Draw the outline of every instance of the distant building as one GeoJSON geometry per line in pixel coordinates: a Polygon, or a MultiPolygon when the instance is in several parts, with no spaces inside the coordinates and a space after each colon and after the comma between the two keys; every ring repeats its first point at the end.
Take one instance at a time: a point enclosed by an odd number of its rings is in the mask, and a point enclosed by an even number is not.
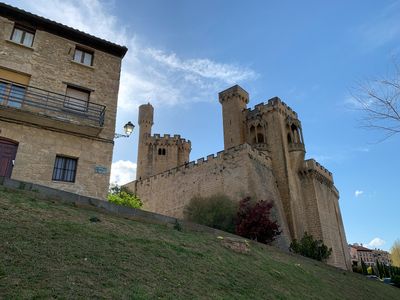
{"type": "Polygon", "coordinates": [[[381,263],[388,266],[392,264],[391,257],[390,258],[390,253],[386,251],[378,249],[373,249],[375,250],[372,250],[374,258],[380,262],[381,263]]]}
{"type": "Polygon", "coordinates": [[[112,43],[58,23],[2,3],[0,3],[0,176],[31,182],[92,197],[105,198],[107,193],[114,142],[115,125],[121,62],[128,48],[112,43]]]}
{"type": "Polygon", "coordinates": [[[361,261],[362,259],[367,266],[375,266],[377,261],[384,264],[388,266],[391,265],[391,261],[389,252],[383,250],[377,249],[372,250],[356,243],[352,245],[349,245],[349,249],[351,261],[353,266],[361,266],[361,261]]]}

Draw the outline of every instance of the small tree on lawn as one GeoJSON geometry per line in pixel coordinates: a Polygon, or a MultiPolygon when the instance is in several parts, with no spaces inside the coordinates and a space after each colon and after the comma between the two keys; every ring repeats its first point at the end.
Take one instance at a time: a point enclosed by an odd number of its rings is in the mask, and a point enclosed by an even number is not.
{"type": "Polygon", "coordinates": [[[364,259],[361,259],[361,263],[362,273],[364,275],[368,275],[367,267],[363,260],[364,259]]]}
{"type": "Polygon", "coordinates": [[[117,185],[115,185],[110,187],[109,192],[107,197],[108,201],[113,203],[119,205],[135,208],[139,208],[143,205],[140,199],[134,194],[124,187],[121,187],[117,185]]]}
{"type": "Polygon", "coordinates": [[[271,211],[273,207],[272,201],[264,201],[262,200],[255,203],[248,197],[241,200],[239,204],[239,208],[237,216],[236,234],[266,244],[271,243],[277,236],[281,234],[278,223],[270,219],[271,211]]]}
{"type": "Polygon", "coordinates": [[[324,261],[328,259],[332,252],[332,248],[328,248],[323,242],[322,240],[315,240],[312,235],[309,235],[306,231],[303,236],[299,243],[295,238],[290,246],[290,251],[297,253],[303,256],[308,257],[320,261],[324,261]]]}

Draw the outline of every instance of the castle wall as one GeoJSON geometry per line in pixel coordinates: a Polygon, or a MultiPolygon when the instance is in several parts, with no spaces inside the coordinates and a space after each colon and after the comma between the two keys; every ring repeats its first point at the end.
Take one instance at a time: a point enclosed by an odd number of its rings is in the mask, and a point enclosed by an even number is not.
{"type": "Polygon", "coordinates": [[[305,230],[316,238],[322,240],[328,247],[332,248],[332,253],[328,263],[337,267],[345,269],[351,269],[349,253],[338,201],[339,195],[335,187],[334,187],[331,173],[325,169],[312,159],[305,162],[307,166],[305,173],[301,173],[299,178],[303,192],[303,205],[305,209],[304,215],[298,216],[305,221],[305,230]]]}
{"type": "Polygon", "coordinates": [[[137,194],[144,203],[143,209],[174,217],[182,218],[185,205],[189,203],[190,199],[196,196],[208,197],[219,193],[223,193],[235,201],[239,201],[245,197],[250,196],[258,200],[274,200],[274,207],[273,216],[281,226],[282,234],[275,244],[288,251],[289,243],[289,232],[287,228],[283,210],[271,166],[270,159],[248,145],[244,144],[225,151],[218,152],[217,156],[209,155],[206,160],[202,159],[143,180],[130,183],[125,186],[137,194]]]}

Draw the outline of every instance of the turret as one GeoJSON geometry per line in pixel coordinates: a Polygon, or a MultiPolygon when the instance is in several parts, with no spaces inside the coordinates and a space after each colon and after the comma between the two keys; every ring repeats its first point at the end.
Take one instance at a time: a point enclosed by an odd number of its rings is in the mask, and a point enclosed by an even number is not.
{"type": "Polygon", "coordinates": [[[225,150],[238,145],[245,143],[245,117],[243,112],[246,108],[249,101],[249,95],[244,89],[237,85],[232,87],[219,93],[219,101],[222,106],[223,123],[224,139],[224,146],[225,150]]]}
{"type": "Polygon", "coordinates": [[[146,140],[151,136],[151,130],[153,123],[153,119],[154,109],[152,105],[149,103],[140,106],[139,109],[138,123],[139,125],[139,142],[138,146],[137,167],[137,171],[136,178],[139,179],[149,176],[148,171],[149,160],[148,156],[149,148],[146,144],[146,140]]]}

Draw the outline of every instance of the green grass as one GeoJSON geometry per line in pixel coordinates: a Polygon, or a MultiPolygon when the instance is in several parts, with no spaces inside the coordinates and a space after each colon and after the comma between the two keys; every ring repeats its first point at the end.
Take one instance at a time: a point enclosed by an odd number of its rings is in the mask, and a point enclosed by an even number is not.
{"type": "Polygon", "coordinates": [[[187,230],[177,231],[171,226],[143,223],[88,209],[84,209],[51,201],[36,199],[30,194],[20,191],[10,191],[0,188],[0,299],[85,298],[146,299],[400,299],[400,289],[367,280],[363,276],[340,270],[315,261],[282,252],[272,247],[250,242],[250,253],[241,254],[224,247],[223,241],[212,234],[187,230]],[[92,216],[99,218],[102,222],[89,222],[92,216]]]}

